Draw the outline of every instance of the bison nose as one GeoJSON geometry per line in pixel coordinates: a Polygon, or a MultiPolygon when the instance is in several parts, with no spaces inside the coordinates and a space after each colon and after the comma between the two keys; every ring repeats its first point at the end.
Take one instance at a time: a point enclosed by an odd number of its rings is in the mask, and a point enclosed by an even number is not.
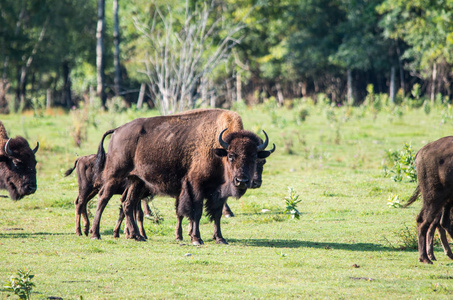
{"type": "Polygon", "coordinates": [[[36,185],[32,185],[30,184],[26,186],[25,189],[26,194],[32,194],[37,190],[37,186],[36,185]]]}
{"type": "Polygon", "coordinates": [[[235,177],[234,180],[234,185],[239,188],[244,189],[248,187],[249,179],[245,177],[243,178],[235,177]]]}
{"type": "Polygon", "coordinates": [[[252,184],[251,188],[256,189],[256,188],[260,188],[262,184],[262,181],[253,180],[252,183],[252,184]]]}

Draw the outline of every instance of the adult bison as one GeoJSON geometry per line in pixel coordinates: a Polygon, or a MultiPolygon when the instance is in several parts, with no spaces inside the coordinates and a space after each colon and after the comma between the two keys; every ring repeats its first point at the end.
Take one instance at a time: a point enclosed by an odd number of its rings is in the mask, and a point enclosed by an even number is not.
{"type": "Polygon", "coordinates": [[[26,196],[34,193],[37,189],[36,172],[36,163],[35,154],[39,147],[39,142],[34,149],[31,149],[27,141],[22,137],[9,138],[2,122],[0,120],[0,189],[4,189],[8,190],[10,197],[14,200],[19,200],[26,196]]]}
{"type": "Polygon", "coordinates": [[[268,144],[268,138],[261,144],[259,137],[251,132],[225,126],[225,124],[242,124],[239,115],[216,109],[216,114],[203,115],[202,111],[197,113],[137,119],[114,130],[106,156],[103,147],[103,141],[109,132],[104,133],[97,154],[97,168],[103,169],[103,183],[91,231],[92,238],[100,238],[99,225],[101,214],[112,194],[113,187],[127,177],[129,185],[122,197],[124,212],[126,216],[126,223],[133,239],[141,240],[134,218],[134,209],[144,190],[154,195],[160,194],[175,197],[178,218],[187,217],[192,224],[191,237],[193,244],[203,244],[199,230],[199,224],[204,203],[208,215],[214,222],[214,239],[219,243],[226,243],[221,233],[220,226],[223,205],[227,196],[241,197],[251,185],[257,159],[269,156],[272,152],[264,150],[268,144]],[[231,118],[238,118],[239,122],[232,122],[231,118]],[[217,136],[219,141],[213,141],[212,136],[217,136]]]}
{"type": "Polygon", "coordinates": [[[452,228],[450,224],[450,211],[453,205],[453,136],[448,136],[430,143],[426,145],[418,151],[415,161],[416,165],[418,180],[418,185],[405,207],[413,203],[421,193],[423,200],[422,208],[416,220],[417,224],[418,239],[419,261],[425,263],[431,264],[435,257],[433,251],[433,239],[436,228],[438,229],[445,252],[450,258],[453,258],[448,242],[446,238],[445,229],[452,235],[452,228]]]}

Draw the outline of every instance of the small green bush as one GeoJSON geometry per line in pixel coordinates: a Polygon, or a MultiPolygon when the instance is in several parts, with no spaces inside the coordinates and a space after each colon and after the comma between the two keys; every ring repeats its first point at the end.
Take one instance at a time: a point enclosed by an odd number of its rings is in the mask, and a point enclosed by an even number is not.
{"type": "Polygon", "coordinates": [[[416,153],[412,149],[411,144],[405,143],[403,150],[394,150],[396,151],[389,150],[385,152],[386,157],[386,161],[388,161],[388,165],[385,165],[384,168],[385,177],[391,176],[391,179],[396,182],[401,182],[405,176],[410,182],[416,182],[417,178],[415,163],[415,157],[416,153]]]}
{"type": "Polygon", "coordinates": [[[8,281],[4,287],[7,291],[16,293],[14,294],[20,297],[18,298],[21,299],[30,299],[31,290],[35,285],[31,281],[31,279],[35,276],[33,275],[32,275],[30,270],[28,271],[24,271],[20,269],[19,269],[16,275],[12,275],[9,282],[8,281]]]}

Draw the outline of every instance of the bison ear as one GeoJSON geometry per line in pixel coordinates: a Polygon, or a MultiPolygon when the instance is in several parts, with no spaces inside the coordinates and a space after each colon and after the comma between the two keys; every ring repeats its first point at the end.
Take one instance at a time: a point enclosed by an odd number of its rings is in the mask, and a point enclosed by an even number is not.
{"type": "Polygon", "coordinates": [[[220,148],[216,148],[215,150],[214,148],[214,152],[216,156],[221,157],[226,157],[228,153],[225,149],[220,148]]]}
{"type": "Polygon", "coordinates": [[[257,157],[262,159],[265,158],[266,158],[273,152],[269,151],[261,151],[257,153],[257,157]]]}

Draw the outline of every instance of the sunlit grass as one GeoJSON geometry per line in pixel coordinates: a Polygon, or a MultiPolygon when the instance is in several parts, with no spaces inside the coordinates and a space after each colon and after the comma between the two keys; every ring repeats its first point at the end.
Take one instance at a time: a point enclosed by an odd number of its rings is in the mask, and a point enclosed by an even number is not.
{"type": "MultiPolygon", "coordinates": [[[[65,299],[109,299],[184,298],[197,299],[230,298],[312,298],[339,299],[448,298],[452,291],[451,270],[453,264],[436,245],[435,252],[438,259],[432,267],[417,263],[417,252],[414,248],[398,249],[412,231],[421,201],[406,209],[389,207],[388,200],[394,194],[406,200],[417,184],[405,181],[395,182],[385,176],[382,168],[386,151],[400,149],[409,142],[415,151],[427,143],[452,133],[452,123],[442,123],[441,108],[433,108],[428,116],[421,110],[401,108],[402,116],[396,116],[384,110],[375,116],[365,108],[332,107],[303,103],[291,110],[265,104],[252,109],[241,106],[240,111],[246,128],[262,136],[263,128],[278,148],[266,161],[262,188],[248,191],[240,200],[229,199],[229,205],[237,217],[222,220],[222,232],[230,244],[226,246],[218,245],[211,239],[213,226],[204,216],[201,223],[201,234],[207,244],[199,247],[191,246],[187,234],[187,221],[184,221],[184,242],[174,242],[174,199],[158,196],[154,201],[164,219],[159,225],[145,219],[148,241],[143,243],[125,239],[122,233],[119,239],[113,239],[113,230],[118,214],[119,196],[113,197],[102,216],[100,241],[75,236],[73,202],[78,194],[76,176],[63,177],[64,172],[78,156],[95,153],[103,132],[138,117],[155,116],[155,111],[140,112],[130,111],[120,114],[96,113],[94,123],[87,126],[87,139],[77,148],[71,134],[73,120],[70,115],[60,113],[34,118],[32,114],[0,116],[11,136],[24,135],[32,145],[40,141],[38,155],[38,192],[18,202],[0,198],[0,282],[4,283],[19,269],[30,269],[35,276],[32,298],[61,297],[65,299]],[[301,217],[298,221],[284,214],[289,187],[293,188],[302,200],[296,205],[301,217]],[[307,114],[304,122],[298,115],[301,106],[307,114]]],[[[0,298],[5,299],[9,293],[0,288],[0,298]]],[[[96,204],[94,199],[89,212],[94,213],[96,204]]]]}

